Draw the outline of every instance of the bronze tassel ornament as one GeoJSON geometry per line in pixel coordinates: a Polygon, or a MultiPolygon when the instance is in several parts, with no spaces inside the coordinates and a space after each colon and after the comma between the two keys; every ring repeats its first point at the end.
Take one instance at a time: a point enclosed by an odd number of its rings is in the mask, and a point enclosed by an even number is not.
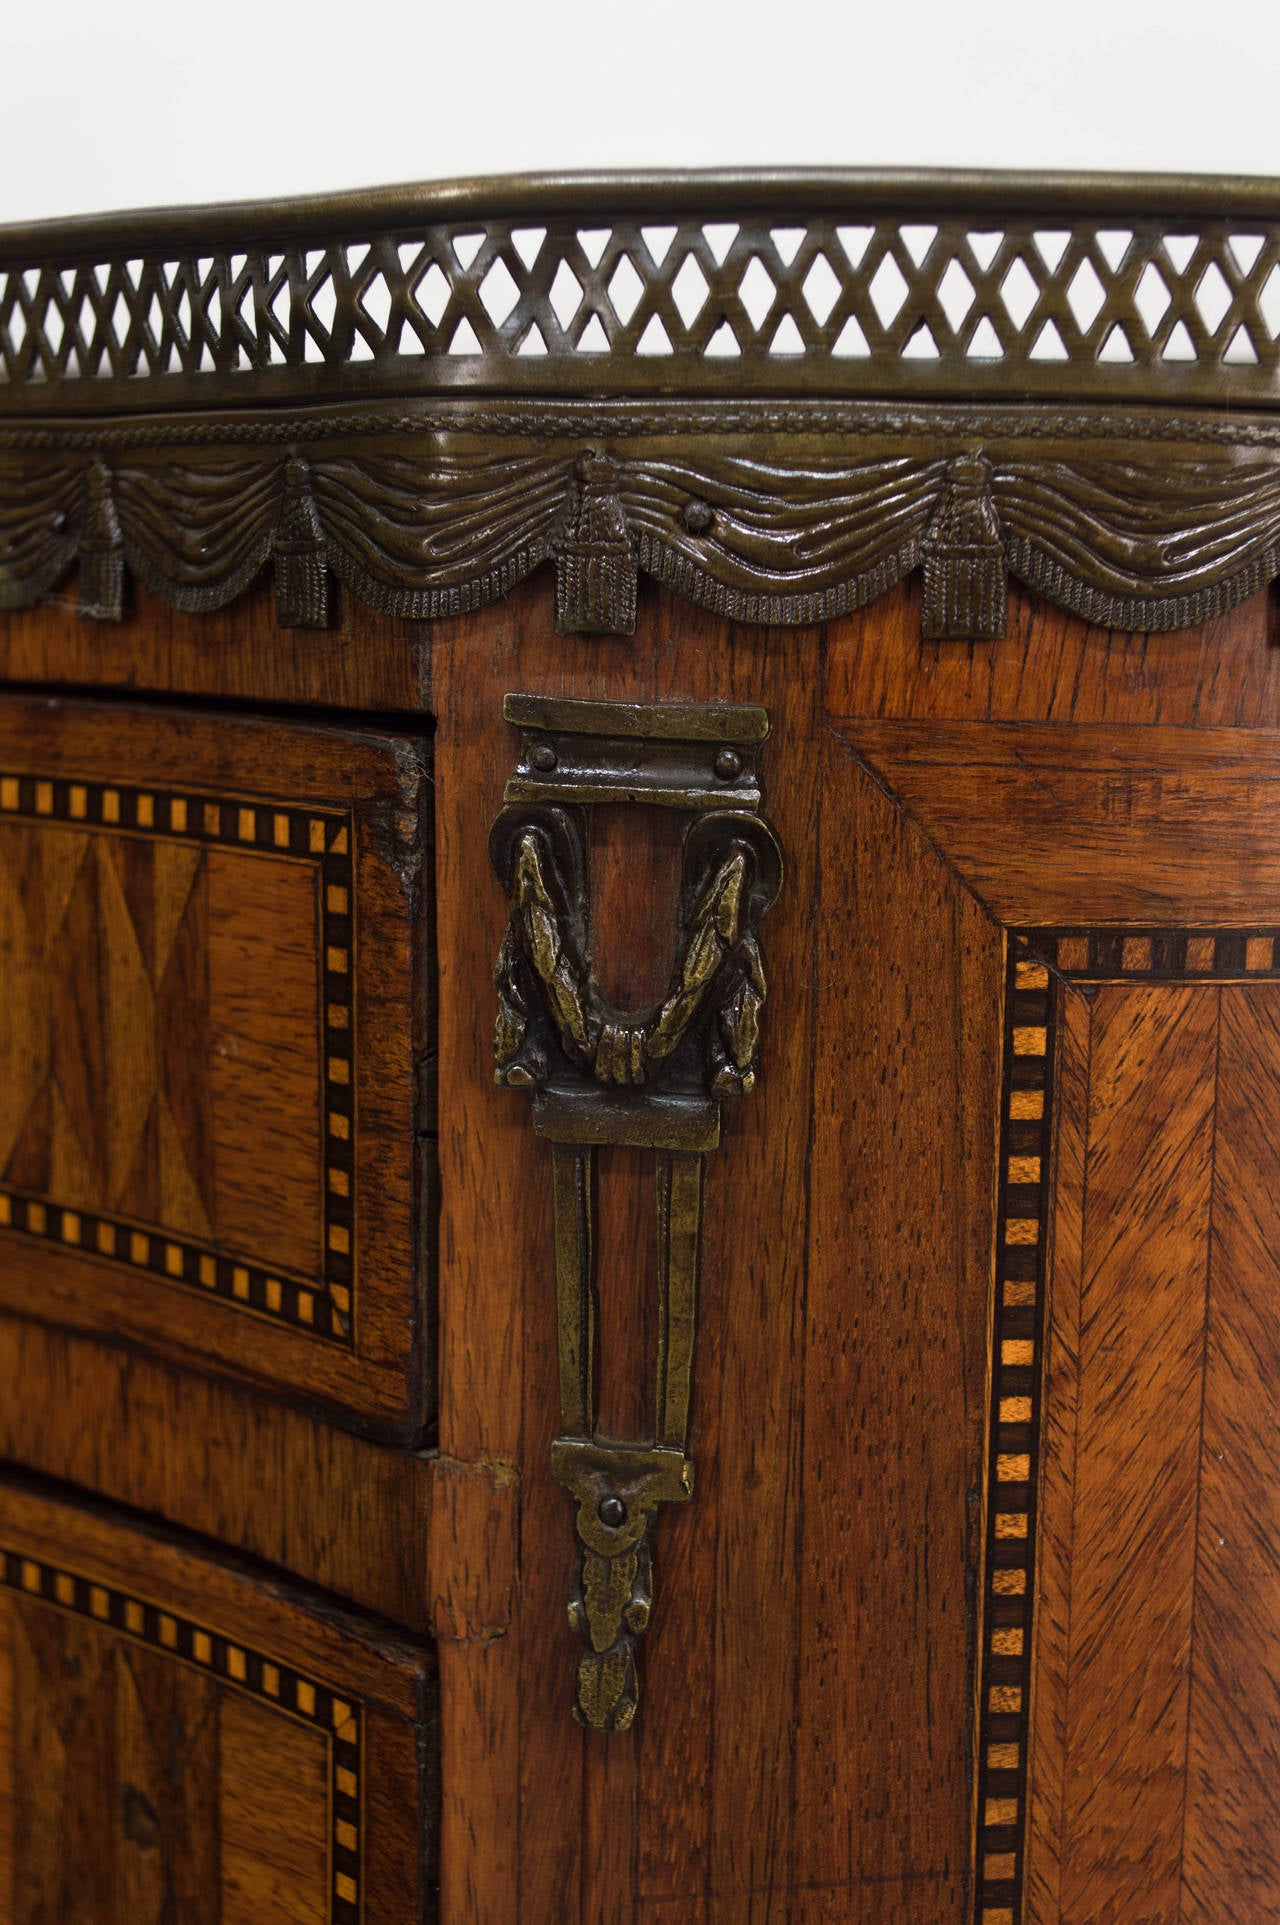
{"type": "Polygon", "coordinates": [[[274,543],[277,620],[282,627],[325,628],[329,621],[329,576],[325,538],[313,492],[309,467],[303,459],[294,455],[285,466],[284,497],[274,543]]]}
{"type": "Polygon", "coordinates": [[[559,634],[593,633],[631,636],[636,624],[637,564],[622,502],[617,492],[620,470],[608,456],[594,451],[580,456],[574,466],[570,500],[564,531],[553,545],[556,567],[556,627],[559,634]]]}
{"type": "Polygon", "coordinates": [[[123,612],[124,564],[123,538],[114,496],[113,477],[105,463],[99,459],[91,466],[86,477],[85,508],[79,547],[78,614],[99,621],[121,621],[123,612]]]}
{"type": "Polygon", "coordinates": [[[947,467],[945,493],[923,537],[923,634],[926,639],[999,640],[1005,633],[1007,610],[1007,579],[1005,551],[990,486],[991,470],[983,456],[968,453],[952,460],[947,467]]]}

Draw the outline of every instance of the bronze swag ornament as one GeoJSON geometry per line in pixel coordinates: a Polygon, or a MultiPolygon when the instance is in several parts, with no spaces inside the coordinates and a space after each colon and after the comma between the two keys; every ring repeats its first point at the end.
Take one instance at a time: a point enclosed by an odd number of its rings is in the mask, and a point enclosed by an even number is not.
{"type": "Polygon", "coordinates": [[[578,1559],[568,1617],[583,1641],[574,1714],[592,1729],[626,1730],[637,1708],[636,1642],[648,1626],[652,1604],[651,1525],[660,1506],[692,1495],[693,1469],[688,1444],[704,1158],[719,1142],[721,1098],[752,1091],[767,981],[756,929],[781,886],[782,864],[776,838],[763,816],[754,755],[769,725],[759,708],[597,703],[509,695],[503,714],[522,729],[521,755],[490,837],[490,854],[511,906],[497,961],[496,1080],[532,1094],[535,1131],[552,1142],[561,1428],[552,1448],[552,1473],[574,1500],[578,1559]],[[602,1143],[652,1148],[656,1159],[659,1304],[654,1436],[618,1444],[595,1436],[594,1151],[602,1143]],[[588,913],[591,806],[620,800],[676,809],[687,818],[675,966],[666,998],[646,1011],[622,1011],[605,1002],[593,978],[588,913]]]}

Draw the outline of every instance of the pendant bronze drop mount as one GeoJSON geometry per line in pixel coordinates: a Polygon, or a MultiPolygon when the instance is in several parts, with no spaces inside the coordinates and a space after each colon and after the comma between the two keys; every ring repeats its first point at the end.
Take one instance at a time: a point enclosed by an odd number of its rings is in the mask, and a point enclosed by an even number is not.
{"type": "Polygon", "coordinates": [[[497,1081],[532,1093],[535,1130],[552,1143],[560,1430],[551,1450],[552,1473],[574,1501],[578,1554],[569,1621],[582,1638],[574,1715],[605,1732],[630,1727],[637,1707],[636,1642],[648,1627],[652,1606],[651,1526],[659,1508],[692,1496],[693,1465],[688,1446],[705,1157],[719,1142],[721,1100],[754,1088],[766,975],[756,930],[781,887],[782,857],[763,814],[754,758],[769,724],[761,708],[593,703],[509,695],[503,713],[523,730],[520,760],[490,838],[490,855],[508,896],[509,916],[498,957],[497,1081]],[[653,1436],[621,1443],[597,1437],[595,1397],[595,1151],[611,1143],[653,1150],[657,1193],[658,1329],[653,1436]],[[676,960],[667,997],[650,1010],[625,1013],[606,1003],[592,974],[588,903],[590,809],[618,801],[674,809],[686,819],[676,960]]]}

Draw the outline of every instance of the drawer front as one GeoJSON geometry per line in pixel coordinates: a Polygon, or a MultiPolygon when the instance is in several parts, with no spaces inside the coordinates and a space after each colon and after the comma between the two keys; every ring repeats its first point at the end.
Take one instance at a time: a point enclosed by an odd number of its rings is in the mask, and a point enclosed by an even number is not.
{"type": "Polygon", "coordinates": [[[118,1335],[413,1431],[427,1418],[431,1223],[429,844],[425,743],[263,721],[5,698],[0,714],[0,1302],[43,1318],[118,1335]]]}
{"type": "Polygon", "coordinates": [[[403,1925],[427,1916],[430,1767],[435,1747],[435,1685],[429,1654],[371,1635],[367,1626],[315,1612],[308,1600],[87,1510],[53,1503],[0,1481],[0,1916],[22,1925],[54,1919],[110,1925],[162,1919],[197,1925],[403,1925]]]}

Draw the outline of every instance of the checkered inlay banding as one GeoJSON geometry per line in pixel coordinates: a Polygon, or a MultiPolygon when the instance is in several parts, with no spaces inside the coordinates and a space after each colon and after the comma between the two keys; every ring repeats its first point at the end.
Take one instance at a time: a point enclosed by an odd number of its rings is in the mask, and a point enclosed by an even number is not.
{"type": "Polygon", "coordinates": [[[988,1443],[986,1553],[980,1676],[976,1893],[978,1925],[1014,1925],[1021,1916],[1033,1592],[1035,1515],[1050,1135],[1051,1072],[1055,993],[1047,965],[1037,958],[1011,952],[1006,997],[992,1363],[988,1443]]]}
{"type": "Polygon", "coordinates": [[[227,1685],[317,1729],[326,1741],[329,1764],[329,1904],[326,1925],[359,1925],[363,1915],[362,1899],[363,1709],[356,1701],[252,1647],[145,1600],[11,1548],[0,1548],[0,1585],[18,1595],[83,1617],[208,1673],[227,1685]]]}
{"type": "Polygon", "coordinates": [[[192,790],[145,787],[26,773],[0,772],[0,821],[19,819],[75,829],[219,846],[265,860],[304,860],[314,866],[320,945],[320,1043],[324,1168],[323,1215],[324,1266],[322,1276],[302,1276],[244,1257],[232,1257],[204,1242],[106,1213],[82,1210],[17,1186],[0,1183],[0,1230],[51,1243],[220,1298],[232,1304],[351,1348],[355,1333],[355,925],[352,815],[349,810],[216,796],[192,790]]]}
{"type": "Polygon", "coordinates": [[[1043,1348],[1052,1138],[1052,1070],[1059,983],[1236,982],[1280,980],[1280,928],[1064,927],[1011,930],[1006,1001],[986,1497],[987,1517],[978,1717],[978,1786],[975,1871],[976,1925],[1023,1925],[1027,1809],[1026,1802],[1036,1558],[1036,1504],[1042,1406],[1043,1348]]]}
{"type": "Polygon", "coordinates": [[[1148,928],[1062,928],[1019,931],[1019,939],[1063,975],[1080,981],[1182,981],[1245,981],[1280,977],[1280,930],[1271,927],[1220,929],[1152,927],[1148,928]]]}

